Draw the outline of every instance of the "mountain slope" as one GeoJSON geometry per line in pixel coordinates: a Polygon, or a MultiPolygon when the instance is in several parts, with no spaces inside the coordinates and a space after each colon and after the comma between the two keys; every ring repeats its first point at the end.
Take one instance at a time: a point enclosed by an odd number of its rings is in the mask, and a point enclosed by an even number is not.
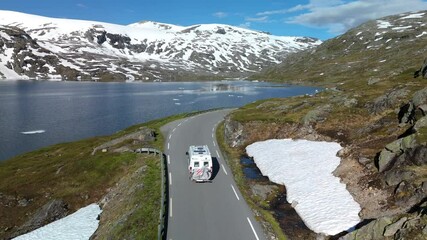
{"type": "MultiPolygon", "coordinates": [[[[313,96],[305,96],[282,99],[272,99],[253,103],[237,110],[226,120],[225,129],[228,145],[233,148],[234,155],[241,156],[244,152],[244,147],[254,142],[270,139],[288,138],[338,142],[344,148],[336,154],[341,158],[341,163],[332,173],[340,178],[362,209],[359,215],[363,221],[349,233],[343,232],[332,239],[404,239],[426,239],[427,231],[427,79],[419,77],[414,79],[414,74],[423,65],[425,70],[427,47],[427,11],[395,15],[368,22],[320,45],[316,48],[288,56],[282,64],[253,77],[255,79],[271,79],[277,81],[304,84],[314,84],[325,86],[325,90],[313,96]]],[[[270,203],[261,202],[259,206],[263,208],[270,203]]],[[[271,204],[269,210],[278,211],[271,204]]],[[[253,195],[254,202],[258,202],[257,197],[253,195]]],[[[232,161],[239,163],[239,158],[232,161]]],[[[286,194],[286,190],[278,196],[286,194]]],[[[255,184],[248,181],[248,185],[255,184]]]]}
{"type": "Polygon", "coordinates": [[[350,79],[354,76],[358,76],[358,81],[377,81],[392,76],[397,76],[403,72],[419,67],[426,56],[427,44],[427,11],[401,14],[370,21],[350,30],[344,34],[325,42],[315,49],[289,56],[282,64],[266,70],[253,78],[266,78],[274,80],[283,80],[295,82],[302,82],[316,84],[333,84],[350,79]]]}
{"type": "Polygon", "coordinates": [[[119,80],[169,80],[184,79],[191,76],[196,77],[240,77],[257,72],[265,67],[280,63],[287,54],[307,49],[320,44],[319,40],[303,37],[280,37],[236,27],[218,24],[197,25],[185,27],[147,21],[132,24],[125,26],[99,22],[78,20],[50,18],[9,11],[0,11],[0,47],[1,71],[5,77],[17,77],[8,71],[4,66],[20,75],[43,78],[82,79],[101,79],[113,78],[119,80]],[[20,49],[14,49],[15,38],[10,35],[10,28],[19,29],[31,37],[31,41],[37,44],[49,55],[58,59],[56,63],[46,63],[47,71],[40,71],[34,70],[29,73],[13,67],[26,65],[30,63],[17,60],[20,49]]]}

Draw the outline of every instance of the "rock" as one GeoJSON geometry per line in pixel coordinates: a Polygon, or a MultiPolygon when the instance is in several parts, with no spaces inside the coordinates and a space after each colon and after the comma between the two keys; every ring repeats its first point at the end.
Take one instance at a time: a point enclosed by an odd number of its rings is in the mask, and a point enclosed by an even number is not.
{"type": "Polygon", "coordinates": [[[358,160],[359,163],[363,165],[367,165],[367,164],[371,163],[371,159],[364,157],[360,157],[358,160]]]}
{"type": "Polygon", "coordinates": [[[395,186],[402,182],[403,181],[410,181],[415,178],[415,175],[413,171],[408,170],[398,168],[400,169],[391,169],[391,170],[386,172],[384,177],[385,181],[388,186],[395,186]]]}
{"type": "Polygon", "coordinates": [[[378,160],[378,168],[379,172],[383,172],[384,171],[391,165],[393,160],[396,158],[396,154],[385,149],[381,151],[378,160]]]}
{"type": "Polygon", "coordinates": [[[402,152],[401,146],[402,144],[402,139],[397,139],[399,140],[393,141],[393,142],[386,145],[385,148],[387,150],[397,155],[400,155],[402,152]]]}
{"type": "Polygon", "coordinates": [[[118,138],[105,143],[97,147],[92,151],[92,155],[93,155],[99,150],[100,150],[105,153],[109,149],[118,144],[130,139],[134,140],[138,142],[150,142],[154,141],[156,137],[156,133],[151,129],[143,127],[144,128],[141,128],[137,131],[118,138]]]}
{"type": "Polygon", "coordinates": [[[385,227],[389,225],[393,222],[391,217],[382,217],[381,218],[374,220],[354,231],[342,237],[341,239],[346,240],[369,240],[384,239],[383,232],[384,234],[385,227]]]}
{"type": "Polygon", "coordinates": [[[427,87],[414,93],[412,100],[413,104],[417,107],[418,107],[427,103],[427,87]]]}
{"type": "Polygon", "coordinates": [[[390,237],[394,235],[397,231],[402,228],[403,224],[407,221],[407,218],[405,217],[403,217],[396,222],[387,226],[386,225],[385,231],[383,235],[386,237],[390,237]]]}
{"type": "Polygon", "coordinates": [[[227,117],[224,124],[225,128],[224,132],[225,136],[225,139],[228,145],[232,147],[237,147],[241,146],[246,142],[246,138],[243,129],[243,125],[239,122],[233,120],[229,117],[227,117]]]}
{"type": "Polygon", "coordinates": [[[68,212],[68,205],[62,200],[55,199],[50,201],[43,206],[25,223],[18,229],[18,234],[22,234],[33,230],[41,227],[47,224],[67,216],[68,212]]]}
{"type": "Polygon", "coordinates": [[[418,132],[423,128],[427,127],[427,116],[425,116],[416,121],[415,126],[414,124],[413,130],[416,132],[418,132]]]}
{"type": "Polygon", "coordinates": [[[377,114],[387,109],[396,107],[400,100],[406,97],[408,93],[408,90],[404,89],[400,89],[394,90],[381,96],[376,98],[373,103],[370,103],[366,105],[366,106],[371,114],[377,114]]]}
{"type": "Polygon", "coordinates": [[[316,108],[316,109],[310,111],[304,116],[302,121],[304,126],[307,126],[313,123],[321,122],[325,120],[328,114],[330,113],[332,109],[331,105],[327,104],[322,106],[316,108]]]}
{"type": "Polygon", "coordinates": [[[18,206],[20,207],[24,207],[29,206],[27,205],[31,202],[29,200],[24,198],[25,199],[20,199],[18,202],[18,206]]]}
{"type": "Polygon", "coordinates": [[[414,74],[414,78],[416,78],[420,76],[423,78],[427,78],[427,58],[425,58],[423,63],[419,70],[415,71],[414,74]]]}
{"type": "Polygon", "coordinates": [[[264,201],[267,199],[268,195],[272,193],[277,190],[277,186],[273,185],[267,185],[255,184],[251,186],[251,190],[253,194],[259,196],[264,201]]]}
{"type": "Polygon", "coordinates": [[[358,103],[357,99],[353,98],[349,99],[346,99],[344,102],[344,106],[348,108],[350,108],[355,107],[358,103]]]}

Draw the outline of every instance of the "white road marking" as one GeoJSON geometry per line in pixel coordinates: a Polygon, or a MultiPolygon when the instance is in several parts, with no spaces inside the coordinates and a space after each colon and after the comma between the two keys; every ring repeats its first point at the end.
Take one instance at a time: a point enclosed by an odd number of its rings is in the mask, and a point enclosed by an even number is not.
{"type": "Polygon", "coordinates": [[[168,143],[168,147],[167,147],[169,151],[170,147],[170,143],[168,143]]]}
{"type": "Polygon", "coordinates": [[[219,158],[220,156],[218,150],[216,150],[216,153],[219,158]]]}
{"type": "Polygon", "coordinates": [[[171,139],[172,135],[169,135],[169,141],[171,139]]]}
{"type": "Polygon", "coordinates": [[[248,222],[257,240],[259,240],[259,238],[252,224],[250,219],[247,217],[248,222]]]}
{"type": "Polygon", "coordinates": [[[214,134],[212,132],[212,138],[214,138],[214,134]]]}
{"type": "Polygon", "coordinates": [[[175,127],[172,131],[172,134],[176,129],[175,127]]]}
{"type": "Polygon", "coordinates": [[[167,155],[168,165],[170,165],[170,157],[171,156],[167,155]]]}
{"type": "Polygon", "coordinates": [[[169,207],[170,213],[170,217],[172,217],[173,216],[172,211],[172,198],[170,198],[170,209],[169,207]]]}
{"type": "Polygon", "coordinates": [[[180,127],[182,123],[182,122],[177,125],[179,127],[180,127]]]}
{"type": "Polygon", "coordinates": [[[171,187],[172,183],[172,176],[170,171],[169,173],[169,184],[171,187]]]}
{"type": "Polygon", "coordinates": [[[215,140],[214,142],[213,140],[213,145],[216,146],[215,140]]]}
{"type": "Polygon", "coordinates": [[[240,199],[234,187],[233,186],[232,184],[231,187],[238,201],[239,199],[240,201],[240,199]]]}
{"type": "Polygon", "coordinates": [[[223,164],[221,164],[223,170],[226,175],[228,175],[227,170],[226,172],[225,168],[223,164]]]}

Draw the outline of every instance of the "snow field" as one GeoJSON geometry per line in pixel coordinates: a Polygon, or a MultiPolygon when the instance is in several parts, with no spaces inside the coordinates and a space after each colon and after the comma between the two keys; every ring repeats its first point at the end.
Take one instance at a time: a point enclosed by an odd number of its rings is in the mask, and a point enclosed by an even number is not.
{"type": "Polygon", "coordinates": [[[98,227],[98,222],[97,217],[102,211],[98,204],[92,204],[80,209],[74,213],[68,216],[26,234],[16,237],[15,240],[85,240],[89,239],[91,235],[95,232],[98,227]]]}
{"type": "Polygon", "coordinates": [[[254,143],[246,147],[247,154],[252,157],[263,175],[269,177],[270,181],[280,184],[285,185],[287,190],[287,201],[295,205],[295,209],[299,215],[310,229],[317,233],[322,233],[328,235],[335,235],[339,233],[350,229],[360,222],[358,214],[361,209],[358,203],[355,201],[347,190],[345,184],[341,183],[339,178],[335,177],[332,173],[340,163],[340,159],[335,155],[341,148],[340,144],[333,142],[321,142],[302,140],[283,139],[279,140],[274,139],[261,142],[254,143]]]}

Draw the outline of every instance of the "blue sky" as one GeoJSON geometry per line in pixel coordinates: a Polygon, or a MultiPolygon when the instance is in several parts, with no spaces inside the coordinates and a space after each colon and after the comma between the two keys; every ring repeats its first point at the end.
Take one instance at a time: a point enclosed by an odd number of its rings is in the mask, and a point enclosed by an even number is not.
{"type": "Polygon", "coordinates": [[[275,35],[308,36],[319,38],[325,40],[334,37],[363,22],[385,16],[410,11],[427,10],[427,0],[308,0],[302,1],[288,0],[153,0],[69,0],[0,0],[0,10],[10,10],[53,17],[93,20],[126,25],[132,23],[144,20],[148,20],[185,26],[203,23],[219,23],[248,28],[254,30],[265,31],[275,35]]]}

